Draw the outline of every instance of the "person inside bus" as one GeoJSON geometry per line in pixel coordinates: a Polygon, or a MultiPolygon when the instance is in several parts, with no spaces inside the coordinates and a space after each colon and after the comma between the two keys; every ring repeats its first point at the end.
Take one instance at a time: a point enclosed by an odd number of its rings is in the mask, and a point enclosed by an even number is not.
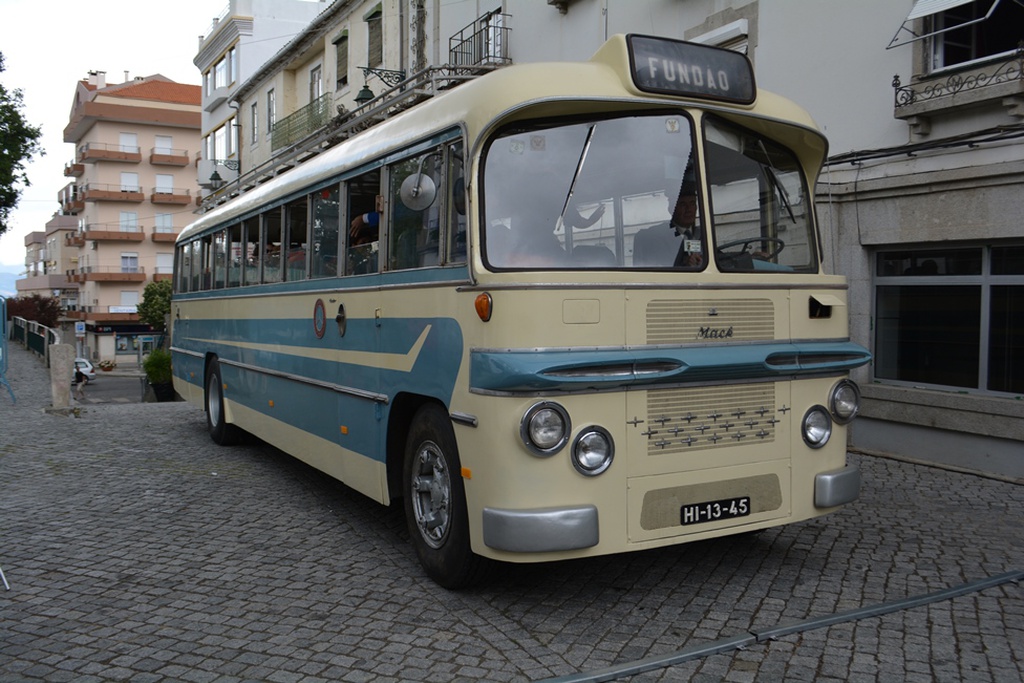
{"type": "Polygon", "coordinates": [[[669,221],[638,231],[634,237],[633,248],[633,265],[641,267],[662,267],[666,266],[696,268],[703,264],[702,248],[700,244],[700,228],[697,221],[697,189],[692,167],[688,167],[683,177],[678,193],[666,191],[671,216],[669,221]]]}

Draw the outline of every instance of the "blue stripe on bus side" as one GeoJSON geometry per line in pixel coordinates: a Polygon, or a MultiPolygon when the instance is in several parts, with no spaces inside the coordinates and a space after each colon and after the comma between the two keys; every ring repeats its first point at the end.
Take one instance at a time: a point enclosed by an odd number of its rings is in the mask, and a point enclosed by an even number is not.
{"type": "Polygon", "coordinates": [[[383,450],[377,442],[379,430],[366,428],[378,420],[386,420],[390,402],[380,411],[373,400],[300,381],[304,379],[392,397],[399,391],[433,397],[449,407],[463,354],[463,336],[457,320],[446,318],[385,319],[378,321],[371,319],[350,319],[344,339],[338,335],[332,320],[323,339],[316,339],[310,319],[259,319],[175,320],[173,334],[174,346],[200,355],[175,354],[174,372],[178,377],[202,386],[206,353],[216,354],[220,359],[227,398],[259,412],[376,459],[383,460],[383,450]],[[233,362],[295,376],[295,380],[235,366],[233,362]],[[350,427],[348,436],[340,436],[340,424],[350,427]],[[356,354],[351,363],[342,360],[346,354],[356,354]]]}
{"type": "Polygon", "coordinates": [[[764,344],[730,344],[712,347],[638,348],[617,350],[487,351],[472,350],[470,356],[470,390],[500,392],[579,391],[643,387],[671,383],[708,382],[780,378],[834,372],[845,372],[868,363],[872,356],[866,349],[852,342],[785,342],[764,344]]]}

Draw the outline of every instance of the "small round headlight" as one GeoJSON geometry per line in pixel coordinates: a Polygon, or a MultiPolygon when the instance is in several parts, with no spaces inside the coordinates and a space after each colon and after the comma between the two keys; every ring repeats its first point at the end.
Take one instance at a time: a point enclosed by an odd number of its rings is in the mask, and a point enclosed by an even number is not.
{"type": "Polygon", "coordinates": [[[855,418],[859,410],[860,395],[858,386],[850,380],[843,379],[834,386],[830,394],[830,408],[835,421],[840,424],[847,424],[855,418]]]}
{"type": "Polygon", "coordinates": [[[576,438],[572,447],[572,463],[576,470],[587,476],[595,476],[607,470],[611,464],[614,457],[614,444],[610,433],[601,427],[591,426],[582,430],[576,438]]]}
{"type": "Polygon", "coordinates": [[[535,454],[543,456],[548,456],[560,451],[568,441],[571,425],[568,415],[564,408],[557,403],[549,402],[539,402],[530,407],[523,416],[520,427],[520,434],[524,444],[535,454]]]}
{"type": "Polygon", "coordinates": [[[820,448],[828,442],[832,431],[832,420],[828,412],[823,406],[817,405],[809,409],[802,420],[802,433],[805,443],[812,448],[820,448]]]}

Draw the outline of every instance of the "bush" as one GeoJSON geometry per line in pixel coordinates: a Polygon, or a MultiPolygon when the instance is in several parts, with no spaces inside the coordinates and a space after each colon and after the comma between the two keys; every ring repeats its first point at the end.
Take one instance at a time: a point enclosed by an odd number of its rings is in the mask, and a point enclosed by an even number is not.
{"type": "Polygon", "coordinates": [[[154,385],[171,383],[172,379],[171,354],[169,351],[162,349],[154,349],[145,360],[143,364],[149,383],[154,385]]]}

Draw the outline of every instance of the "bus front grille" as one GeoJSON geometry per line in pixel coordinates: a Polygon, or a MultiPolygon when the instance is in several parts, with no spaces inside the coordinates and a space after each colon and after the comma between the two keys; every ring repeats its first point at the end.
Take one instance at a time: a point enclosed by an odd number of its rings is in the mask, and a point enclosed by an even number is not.
{"type": "Polygon", "coordinates": [[[769,382],[760,384],[687,387],[647,391],[647,416],[643,434],[647,439],[647,454],[658,456],[712,449],[761,444],[774,441],[780,414],[790,409],[785,407],[777,409],[775,403],[775,385],[769,382]]]}
{"type": "Polygon", "coordinates": [[[652,300],[647,305],[646,317],[647,329],[647,343],[652,345],[690,343],[701,340],[756,341],[771,340],[775,338],[775,313],[771,299],[753,299],[700,300],[652,300]]]}

